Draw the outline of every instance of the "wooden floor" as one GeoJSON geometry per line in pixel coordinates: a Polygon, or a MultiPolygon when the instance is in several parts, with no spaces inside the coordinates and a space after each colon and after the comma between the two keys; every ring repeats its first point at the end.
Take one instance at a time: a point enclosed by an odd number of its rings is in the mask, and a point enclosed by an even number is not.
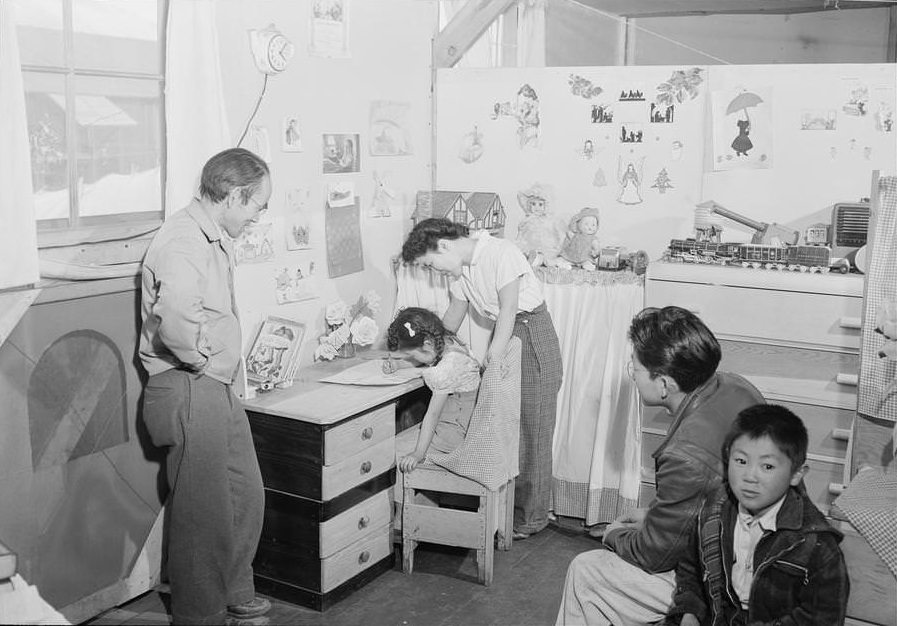
{"type": "MultiPolygon", "coordinates": [[[[271,625],[290,624],[334,626],[372,625],[421,626],[481,625],[538,626],[553,624],[559,607],[567,566],[573,557],[583,551],[598,548],[600,544],[584,532],[578,520],[562,518],[539,534],[515,543],[509,552],[496,551],[493,584],[488,588],[476,583],[476,568],[472,551],[421,544],[415,552],[415,572],[407,576],[401,572],[401,555],[397,553],[397,566],[323,613],[274,600],[269,616],[271,625]]],[[[87,623],[93,625],[126,624],[130,626],[168,624],[167,594],[154,590],[125,605],[107,612],[87,623]]]]}

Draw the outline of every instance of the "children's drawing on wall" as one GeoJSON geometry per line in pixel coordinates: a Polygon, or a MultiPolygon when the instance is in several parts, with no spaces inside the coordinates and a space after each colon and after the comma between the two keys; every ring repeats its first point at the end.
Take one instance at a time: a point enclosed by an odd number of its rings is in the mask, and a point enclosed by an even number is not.
{"type": "Polygon", "coordinates": [[[770,99],[765,89],[740,89],[720,91],[712,93],[713,161],[715,170],[771,168],[772,151],[772,129],[770,111],[770,99]]]}
{"type": "Polygon", "coordinates": [[[556,265],[566,268],[574,266],[589,270],[595,270],[595,260],[600,254],[600,242],[597,234],[600,222],[599,209],[592,207],[584,207],[570,221],[568,231],[560,252],[560,258],[556,265]]]}
{"type": "Polygon", "coordinates": [[[392,216],[392,206],[399,206],[400,201],[399,194],[394,187],[391,181],[391,173],[387,171],[373,171],[374,190],[372,199],[368,214],[369,216],[375,218],[392,216]]]}
{"type": "Polygon", "coordinates": [[[348,57],[348,0],[316,0],[312,3],[311,32],[309,48],[311,54],[326,57],[348,57]]]}
{"type": "Polygon", "coordinates": [[[825,130],[832,131],[837,129],[837,111],[834,109],[805,109],[801,111],[801,130],[825,130]]]}
{"type": "Polygon", "coordinates": [[[517,130],[518,142],[521,149],[528,147],[538,147],[540,124],[539,99],[535,90],[528,84],[523,84],[517,93],[514,105],[508,102],[494,104],[491,118],[495,120],[502,116],[511,116],[516,118],[518,125],[517,130]]]}
{"type": "Polygon", "coordinates": [[[357,196],[351,205],[337,207],[325,206],[325,234],[328,269],[328,277],[333,278],[364,270],[364,266],[360,222],[360,210],[357,196]]]}
{"type": "Polygon", "coordinates": [[[670,124],[674,122],[675,105],[659,105],[655,103],[651,103],[650,106],[649,121],[652,123],[665,123],[670,124]]]}
{"type": "Polygon", "coordinates": [[[296,187],[286,191],[285,198],[285,225],[286,245],[288,250],[310,249],[311,234],[308,204],[310,193],[309,189],[304,187],[296,187]]]}
{"type": "Polygon", "coordinates": [[[458,154],[459,158],[465,163],[470,164],[478,160],[482,155],[484,150],[483,137],[483,133],[479,131],[478,127],[474,125],[473,129],[462,137],[461,144],[458,154]]]}
{"type": "Polygon", "coordinates": [[[591,123],[612,123],[614,113],[612,105],[608,104],[598,104],[592,105],[591,112],[591,123]]]}
{"type": "Polygon", "coordinates": [[[603,93],[603,89],[599,86],[593,84],[591,80],[576,74],[570,73],[568,80],[572,94],[587,99],[594,98],[603,93]]]}
{"type": "Polygon", "coordinates": [[[841,108],[844,113],[851,116],[864,116],[868,113],[869,93],[869,89],[867,85],[855,79],[845,79],[846,99],[841,108]]]}
{"type": "Polygon", "coordinates": [[[616,200],[622,204],[633,205],[642,203],[641,186],[644,164],[644,157],[639,160],[638,169],[632,161],[628,162],[624,168],[623,163],[623,159],[621,156],[618,160],[617,176],[617,180],[620,186],[620,192],[616,200]]]}
{"type": "Polygon", "coordinates": [[[359,148],[360,140],[358,134],[323,134],[323,144],[322,167],[323,173],[352,173],[360,171],[360,153],[359,148]]]}
{"type": "Polygon", "coordinates": [[[581,157],[586,160],[590,160],[594,158],[596,153],[594,142],[590,139],[585,139],[581,148],[579,151],[581,157]]]}
{"type": "Polygon", "coordinates": [[[677,70],[672,73],[670,79],[658,85],[655,103],[659,106],[669,106],[675,103],[682,103],[697,97],[700,92],[700,86],[703,82],[702,72],[704,68],[694,67],[689,70],[677,70]]]}
{"type": "Polygon", "coordinates": [[[665,194],[667,189],[674,188],[671,181],[666,168],[662,168],[655,178],[654,182],[651,186],[651,188],[656,188],[660,194],[665,194]]]}
{"type": "Polygon", "coordinates": [[[330,207],[341,207],[350,206],[354,203],[355,193],[355,187],[354,182],[348,181],[342,181],[338,183],[328,185],[327,190],[327,202],[330,207]]]}
{"type": "Polygon", "coordinates": [[[370,155],[375,156],[398,156],[409,155],[413,153],[411,134],[408,124],[408,114],[410,110],[410,103],[404,102],[382,101],[372,101],[370,107],[370,155]]]}
{"type": "Polygon", "coordinates": [[[679,161],[682,159],[682,155],[684,148],[684,143],[680,140],[673,140],[671,143],[670,152],[670,156],[673,161],[679,161]]]}
{"type": "Polygon", "coordinates": [[[299,126],[299,120],[298,116],[287,116],[283,119],[281,139],[281,147],[283,152],[303,152],[303,147],[299,126]]]}
{"type": "Polygon", "coordinates": [[[534,266],[550,264],[558,255],[566,234],[566,227],[563,220],[553,215],[550,207],[552,192],[551,187],[537,182],[526,189],[518,191],[517,196],[518,203],[525,215],[518,226],[516,243],[534,266]]]}
{"type": "Polygon", "coordinates": [[[234,243],[235,259],[236,264],[263,262],[272,259],[274,255],[272,230],[273,226],[271,222],[250,223],[234,243]]]}
{"type": "Polygon", "coordinates": [[[280,304],[314,299],[319,297],[315,279],[311,271],[311,261],[303,272],[302,264],[297,264],[289,267],[283,266],[278,269],[274,276],[276,302],[280,304]]]}
{"type": "Polygon", "coordinates": [[[268,130],[265,126],[259,125],[251,125],[246,140],[245,147],[268,163],[271,163],[271,155],[270,142],[268,130]]]}
{"type": "Polygon", "coordinates": [[[603,187],[607,186],[607,180],[603,168],[599,167],[596,171],[594,175],[592,184],[596,187],[603,187]]]}
{"type": "Polygon", "coordinates": [[[643,143],[644,137],[644,131],[641,124],[632,123],[621,124],[621,131],[619,137],[621,143],[643,143]]]}

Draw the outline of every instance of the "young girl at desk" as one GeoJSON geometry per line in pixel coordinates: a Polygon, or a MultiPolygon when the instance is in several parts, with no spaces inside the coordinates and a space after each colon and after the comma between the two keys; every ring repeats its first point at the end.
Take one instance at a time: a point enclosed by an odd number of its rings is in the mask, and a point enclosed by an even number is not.
{"type": "Polygon", "coordinates": [[[387,346],[390,351],[398,353],[399,359],[388,358],[384,363],[384,372],[391,373],[402,367],[423,367],[422,378],[433,394],[422,422],[416,445],[412,452],[399,458],[398,465],[401,471],[410,472],[424,460],[429,449],[447,454],[458,447],[465,438],[475,403],[480,380],[480,364],[455,334],[446,329],[439,317],[427,309],[411,307],[401,310],[387,330],[387,346]]]}

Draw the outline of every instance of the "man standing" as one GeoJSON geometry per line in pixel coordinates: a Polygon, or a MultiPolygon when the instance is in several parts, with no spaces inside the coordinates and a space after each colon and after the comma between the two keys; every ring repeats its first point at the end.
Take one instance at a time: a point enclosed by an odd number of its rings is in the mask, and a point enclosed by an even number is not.
{"type": "Polygon", "coordinates": [[[185,208],[166,219],[147,250],[142,271],[142,326],[139,355],[149,377],[144,394],[143,417],[154,445],[167,448],[166,475],[170,491],[167,503],[167,568],[170,585],[172,621],[177,624],[267,623],[268,600],[255,597],[252,564],[261,532],[264,508],[263,484],[246,414],[231,388],[240,367],[242,340],[233,290],[234,253],[231,239],[236,237],[266,209],[271,192],[270,172],[264,161],[246,149],[234,148],[215,154],[203,168],[198,196],[185,208]]]}
{"type": "Polygon", "coordinates": [[[721,356],[720,344],[700,319],[691,312],[673,305],[661,309],[647,308],[633,318],[628,334],[633,346],[629,372],[636,385],[643,405],[664,407],[674,417],[667,435],[654,453],[656,496],[648,508],[626,515],[607,526],[602,540],[607,548],[579,554],[569,565],[557,626],[587,625],[594,626],[634,626],[662,621],[671,604],[675,585],[675,567],[687,551],[704,498],[715,491],[722,479],[722,443],[741,409],[765,402],[759,391],[739,375],[716,372],[721,356]]]}

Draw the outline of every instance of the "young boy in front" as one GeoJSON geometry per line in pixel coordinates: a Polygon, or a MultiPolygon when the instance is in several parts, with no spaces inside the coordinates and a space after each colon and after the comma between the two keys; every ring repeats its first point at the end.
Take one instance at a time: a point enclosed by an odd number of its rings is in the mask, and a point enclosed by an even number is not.
{"type": "Polygon", "coordinates": [[[843,624],[849,589],[847,570],[839,546],[842,534],[830,526],[808,498],[803,487],[808,436],[802,421],[787,408],[775,405],[756,405],[741,411],[724,441],[722,455],[727,478],[715,496],[708,499],[701,510],[694,547],[676,569],[676,593],[664,624],[699,625],[753,625],[758,624],[823,626],[843,624]]]}

